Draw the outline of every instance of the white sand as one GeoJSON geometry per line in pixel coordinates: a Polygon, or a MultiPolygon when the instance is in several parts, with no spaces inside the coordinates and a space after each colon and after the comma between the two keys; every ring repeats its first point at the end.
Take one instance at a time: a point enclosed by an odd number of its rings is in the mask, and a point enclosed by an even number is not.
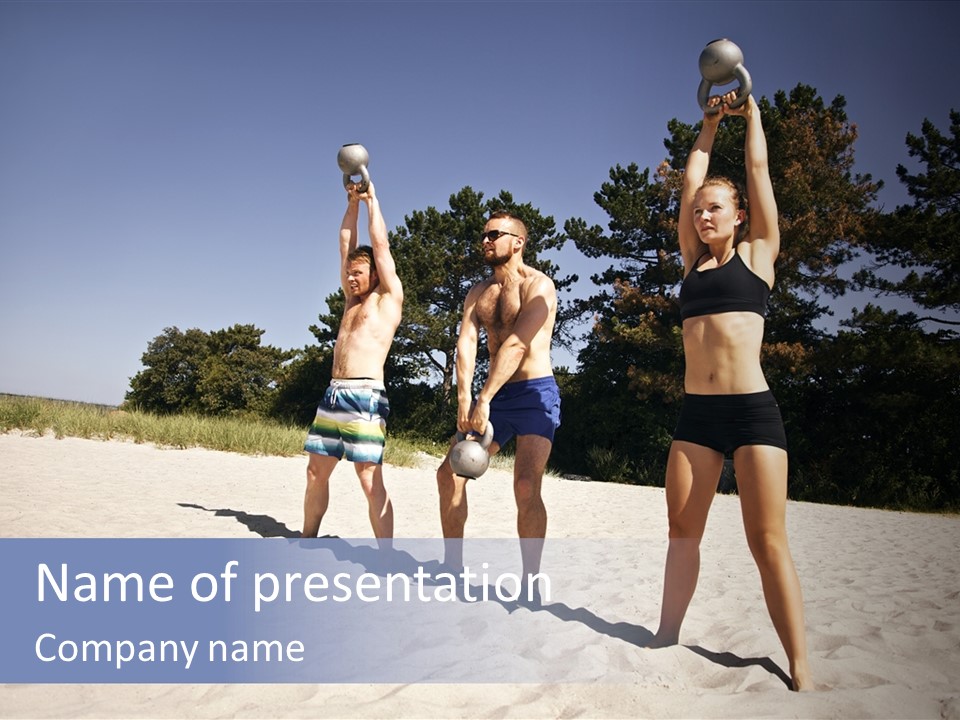
{"type": "MultiPolygon", "coordinates": [[[[588,717],[715,718],[960,718],[960,518],[789,503],[788,532],[804,590],[811,664],[819,691],[793,694],[784,687],[786,661],[764,607],[757,572],[745,544],[736,496],[717,496],[702,547],[703,569],[678,647],[655,651],[639,647],[657,624],[666,531],[663,490],[546,478],[544,488],[551,538],[607,539],[609,547],[589,573],[566,579],[543,610],[526,616],[545,630],[528,649],[531,656],[570,667],[586,658],[609,669],[594,682],[549,684],[151,685],[8,685],[0,688],[0,718],[203,718],[218,717],[307,718],[588,717]],[[640,537],[644,551],[621,552],[617,540],[628,540],[634,550],[640,537]]],[[[300,528],[305,458],[259,458],[201,450],[170,450],[126,442],[26,437],[15,433],[0,436],[0,525],[3,537],[232,538],[280,535],[300,528]]],[[[419,469],[385,468],[399,537],[436,537],[440,532],[433,465],[419,469]]],[[[515,517],[509,473],[493,469],[470,487],[469,537],[514,537],[515,517]]],[[[331,506],[320,532],[346,538],[370,536],[366,507],[351,466],[342,463],[333,477],[331,506]]]]}

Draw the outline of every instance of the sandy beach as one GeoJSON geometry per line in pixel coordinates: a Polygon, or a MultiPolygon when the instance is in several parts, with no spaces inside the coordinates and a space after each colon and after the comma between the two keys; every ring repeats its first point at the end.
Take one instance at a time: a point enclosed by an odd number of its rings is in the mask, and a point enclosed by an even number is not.
{"type": "MultiPolygon", "coordinates": [[[[758,574],[746,546],[736,496],[716,497],[703,543],[701,579],[677,647],[653,651],[642,646],[657,625],[666,539],[665,502],[661,489],[546,478],[543,486],[551,538],[579,539],[609,550],[595,555],[590,571],[559,579],[544,607],[506,615],[500,607],[484,609],[491,622],[525,623],[523,653],[559,668],[558,683],[458,683],[217,685],[136,684],[4,685],[0,691],[0,718],[571,718],[960,718],[960,518],[790,502],[787,519],[792,549],[804,590],[810,661],[819,690],[799,695],[786,690],[786,660],[765,609],[758,574]],[[603,668],[592,681],[565,681],[564,668],[581,669],[603,668]]],[[[252,457],[197,449],[177,450],[124,442],[29,436],[13,433],[0,436],[0,527],[4,538],[288,538],[300,528],[305,458],[252,457]]],[[[433,464],[417,468],[385,467],[385,478],[394,503],[397,537],[434,538],[440,534],[433,464]]],[[[510,473],[494,468],[470,486],[469,538],[512,538],[516,533],[510,473]]],[[[320,532],[343,538],[369,537],[366,505],[351,466],[341,463],[332,479],[331,505],[320,532]]],[[[478,635],[476,653],[498,652],[478,635]]]]}

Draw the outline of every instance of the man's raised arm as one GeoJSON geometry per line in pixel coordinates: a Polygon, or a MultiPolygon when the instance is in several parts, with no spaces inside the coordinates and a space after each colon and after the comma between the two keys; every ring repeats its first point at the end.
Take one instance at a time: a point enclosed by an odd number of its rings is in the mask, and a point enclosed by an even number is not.
{"type": "Polygon", "coordinates": [[[369,221],[369,234],[376,268],[382,292],[396,297],[402,300],[403,291],[401,282],[396,270],[396,265],[390,250],[386,226],[375,191],[372,181],[368,186],[367,191],[359,196],[367,202],[369,221]]]}

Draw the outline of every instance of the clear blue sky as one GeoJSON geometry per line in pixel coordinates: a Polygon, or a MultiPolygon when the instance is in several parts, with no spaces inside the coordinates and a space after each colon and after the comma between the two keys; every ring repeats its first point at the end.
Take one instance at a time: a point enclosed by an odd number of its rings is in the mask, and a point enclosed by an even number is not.
{"type": "MultiPolygon", "coordinates": [[[[169,326],[213,330],[248,322],[265,330],[266,343],[296,349],[314,341],[308,329],[338,286],[336,241],[345,200],[335,154],[344,142],[362,142],[371,154],[370,170],[391,230],[413,210],[447,206],[448,197],[467,184],[489,196],[504,188],[554,218],[559,228],[569,216],[606,223],[591,199],[615,163],[655,167],[666,155],[663,145],[668,119],[697,122],[698,55],[709,40],[728,36],[742,48],[758,97],[809,83],[828,101],[841,93],[859,130],[856,170],[887,182],[880,199],[889,208],[907,201],[893,169],[909,161],[903,139],[927,117],[946,131],[950,107],[960,108],[960,76],[955,67],[960,5],[946,2],[151,2],[7,2],[0,2],[0,391],[113,404],[121,402],[148,342],[169,326]]],[[[563,273],[579,272],[585,294],[591,266],[571,244],[555,259],[563,273]]]]}

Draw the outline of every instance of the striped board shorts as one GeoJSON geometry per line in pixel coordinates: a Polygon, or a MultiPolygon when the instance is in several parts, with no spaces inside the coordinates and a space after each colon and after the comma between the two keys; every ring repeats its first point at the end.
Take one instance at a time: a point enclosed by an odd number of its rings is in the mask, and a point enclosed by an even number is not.
{"type": "Polygon", "coordinates": [[[342,380],[334,379],[326,390],[310,428],[303,449],[310,453],[344,459],[351,462],[382,464],[385,441],[386,422],[390,409],[384,386],[379,381],[363,379],[355,380],[342,380]]]}

